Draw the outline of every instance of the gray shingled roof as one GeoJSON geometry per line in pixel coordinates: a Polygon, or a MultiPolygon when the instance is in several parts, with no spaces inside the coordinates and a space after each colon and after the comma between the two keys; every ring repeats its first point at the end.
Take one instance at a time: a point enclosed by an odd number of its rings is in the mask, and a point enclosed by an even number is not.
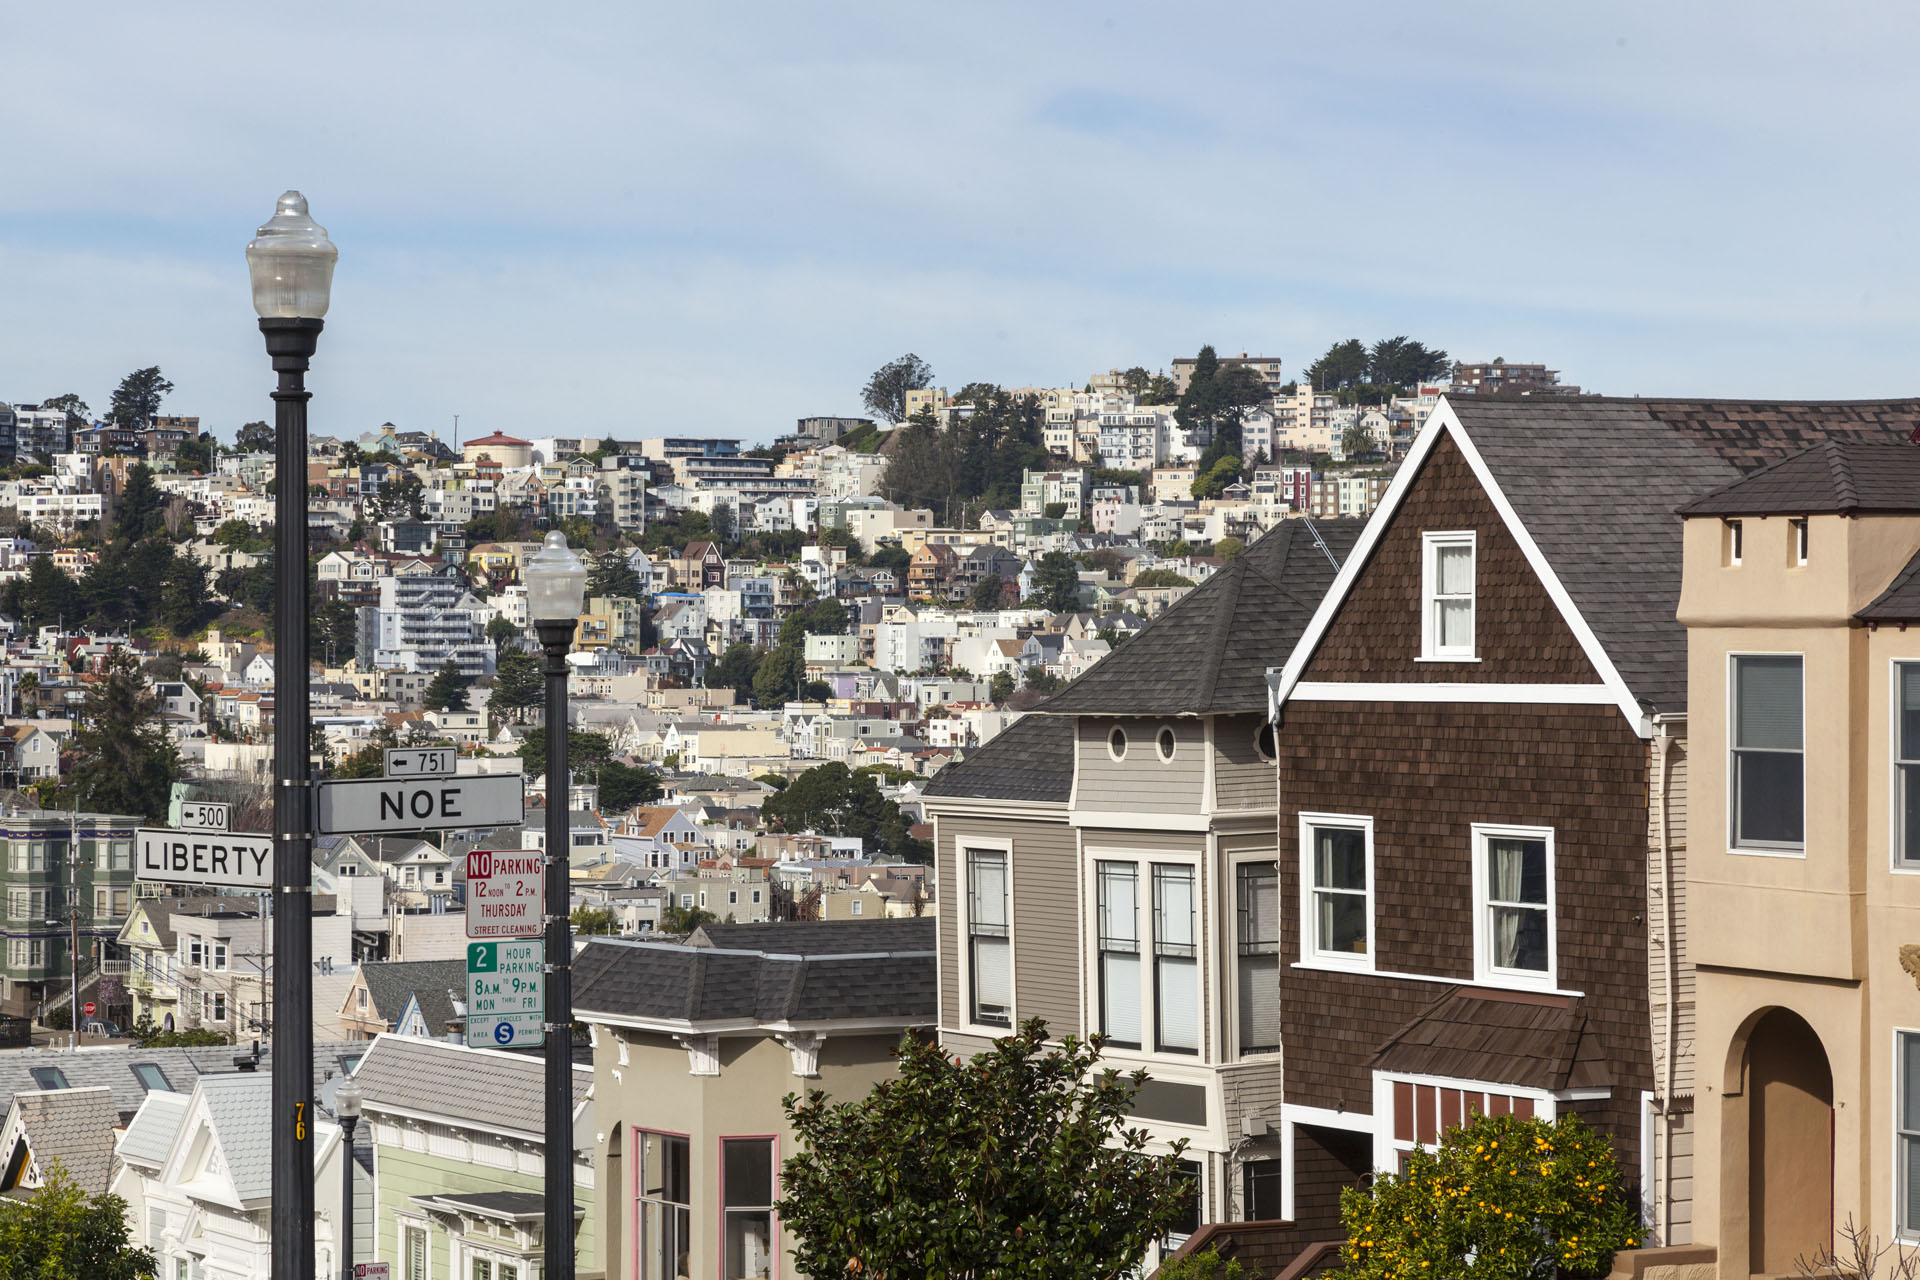
{"type": "Polygon", "coordinates": [[[457,960],[368,962],[362,965],[362,972],[374,1010],[391,1025],[399,1018],[410,996],[417,997],[428,1031],[435,1036],[444,1034],[449,1022],[455,1018],[451,993],[464,992],[467,983],[465,956],[457,960]]]}
{"type": "Polygon", "coordinates": [[[110,1089],[103,1087],[25,1092],[15,1095],[12,1105],[21,1111],[26,1143],[44,1177],[56,1160],[76,1184],[93,1195],[106,1192],[113,1170],[114,1131],[119,1119],[112,1106],[110,1089]]]}
{"type": "MultiPolygon", "coordinates": [[[[982,747],[971,750],[963,761],[944,767],[929,780],[922,793],[925,798],[963,797],[1064,804],[1070,799],[1074,767],[1074,722],[1068,718],[1028,713],[1011,724],[982,747]]],[[[1111,655],[1094,669],[1115,657],[1111,655]]]]}
{"type": "Polygon", "coordinates": [[[117,1153],[124,1162],[155,1170],[163,1164],[171,1150],[191,1100],[187,1095],[156,1091],[148,1095],[146,1102],[130,1122],[119,1142],[117,1153]]]}
{"type": "Polygon", "coordinates": [[[1920,621],[1920,552],[1916,554],[1878,597],[1854,616],[1858,619],[1867,622],[1907,622],[1920,621]]]}
{"type": "Polygon", "coordinates": [[[820,925],[800,924],[767,927],[764,940],[753,946],[740,933],[732,936],[739,946],[723,948],[628,940],[595,939],[575,961],[575,1010],[584,1016],[638,1017],[690,1023],[747,1019],[764,1023],[884,1018],[897,1020],[904,1027],[933,1021],[937,981],[930,921],[869,921],[880,926],[909,926],[891,934],[874,930],[874,949],[856,953],[839,950],[842,940],[823,937],[827,950],[807,955],[805,934],[820,925]]]}
{"type": "MultiPolygon", "coordinates": [[[[33,1070],[57,1069],[70,1090],[104,1085],[110,1089],[117,1118],[130,1119],[148,1095],[148,1089],[132,1068],[148,1064],[159,1068],[167,1088],[179,1094],[190,1093],[196,1080],[204,1075],[234,1073],[236,1053],[246,1052],[246,1046],[218,1046],[187,1048],[149,1048],[117,1045],[85,1048],[76,1052],[29,1049],[0,1051],[0,1099],[46,1087],[32,1075],[33,1070]]],[[[316,1084],[341,1071],[340,1056],[364,1051],[366,1042],[325,1042],[314,1045],[314,1077],[316,1084]]],[[[270,1047],[263,1048],[259,1072],[268,1073],[271,1059],[270,1047]]]]}
{"type": "Polygon", "coordinates": [[[1457,397],[1448,401],[1509,501],[1632,692],[1656,712],[1686,709],[1685,630],[1676,620],[1681,574],[1681,506],[1832,436],[1863,442],[1900,443],[1920,427],[1920,401],[1780,403],[1579,398],[1523,398],[1457,397]]]}
{"type": "MultiPolygon", "coordinates": [[[[544,1132],[544,1058],[538,1055],[472,1048],[447,1042],[392,1035],[377,1036],[354,1073],[369,1109],[387,1108],[510,1130],[539,1140],[544,1132]]],[[[575,1110],[585,1101],[593,1075],[591,1065],[576,1064],[573,1077],[575,1110]]]]}
{"type": "Polygon", "coordinates": [[[1040,715],[1216,715],[1267,711],[1267,669],[1282,666],[1337,573],[1333,559],[1344,563],[1365,522],[1355,519],[1312,522],[1334,559],[1319,547],[1305,520],[1287,520],[1250,544],[1240,555],[1038,709],[1040,715]]]}
{"type": "Polygon", "coordinates": [[[272,1104],[272,1074],[256,1071],[204,1077],[198,1083],[238,1198],[244,1202],[267,1197],[271,1192],[272,1104]]]}
{"type": "Polygon", "coordinates": [[[1854,514],[1920,511],[1920,448],[1912,444],[1866,443],[1829,439],[1684,506],[1680,512],[1687,516],[1854,514]]]}
{"type": "Polygon", "coordinates": [[[689,946],[760,952],[766,954],[821,955],[934,950],[936,943],[935,919],[924,918],[739,924],[709,924],[698,927],[685,943],[689,946]]]}

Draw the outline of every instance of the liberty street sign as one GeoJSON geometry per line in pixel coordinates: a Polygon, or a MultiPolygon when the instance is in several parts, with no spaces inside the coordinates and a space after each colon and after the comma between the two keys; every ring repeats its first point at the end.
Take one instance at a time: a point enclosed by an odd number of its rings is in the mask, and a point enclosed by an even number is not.
{"type": "Polygon", "coordinates": [[[437,778],[385,778],[327,781],[318,784],[317,824],[320,834],[348,834],[521,825],[524,821],[524,777],[518,773],[437,778]]]}
{"type": "Polygon", "coordinates": [[[514,941],[470,942],[467,949],[467,989],[466,1044],[478,1047],[511,1048],[541,1045],[544,1039],[544,943],[539,939],[514,941]]]}
{"type": "Polygon", "coordinates": [[[473,939],[539,937],[544,925],[544,856],[539,850],[473,851],[467,854],[466,930],[473,939]]]}
{"type": "Polygon", "coordinates": [[[384,772],[387,777],[436,777],[451,776],[457,773],[457,751],[451,747],[430,747],[426,748],[389,748],[384,750],[384,772]]]}
{"type": "Polygon", "coordinates": [[[142,828],[136,830],[136,880],[240,889],[271,889],[273,840],[271,835],[142,828]]]}

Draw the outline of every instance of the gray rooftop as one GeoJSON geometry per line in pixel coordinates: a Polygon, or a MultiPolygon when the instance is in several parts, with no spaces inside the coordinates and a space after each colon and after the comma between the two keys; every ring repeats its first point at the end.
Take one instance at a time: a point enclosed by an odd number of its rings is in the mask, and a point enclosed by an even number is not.
{"type": "Polygon", "coordinates": [[[1920,552],[1916,554],[1878,597],[1854,616],[1858,619],[1869,623],[1892,622],[1902,623],[1920,621],[1920,552]]]}
{"type": "Polygon", "coordinates": [[[77,1185],[93,1195],[106,1192],[113,1169],[114,1132],[119,1120],[111,1105],[110,1091],[103,1087],[16,1093],[12,1105],[21,1111],[26,1143],[44,1176],[56,1160],[77,1185]]]}
{"type": "MultiPolygon", "coordinates": [[[[248,1052],[245,1046],[219,1046],[184,1048],[142,1048],[128,1044],[84,1048],[77,1052],[30,1049],[0,1051],[0,1098],[50,1088],[83,1089],[102,1085],[110,1089],[117,1120],[129,1120],[147,1096],[150,1088],[134,1068],[155,1068],[152,1087],[186,1095],[201,1076],[235,1073],[235,1054],[248,1052]]],[[[318,1042],[314,1047],[314,1076],[316,1087],[330,1076],[344,1073],[343,1060],[364,1051],[366,1042],[318,1042]]],[[[270,1048],[263,1050],[258,1073],[267,1074],[271,1058],[270,1048]]]]}
{"type": "Polygon", "coordinates": [[[156,1091],[148,1095],[147,1101],[130,1122],[119,1143],[118,1153],[123,1161],[155,1170],[164,1163],[173,1146],[190,1101],[189,1095],[156,1091]]]}
{"type": "Polygon", "coordinates": [[[902,1027],[931,1023],[935,1014],[935,958],[932,920],[858,922],[873,929],[865,936],[821,933],[816,942],[806,935],[840,926],[801,923],[773,926],[737,926],[720,932],[728,946],[700,946],[628,940],[595,939],[575,962],[575,1009],[587,1018],[595,1014],[695,1023],[746,1019],[761,1023],[824,1022],[852,1019],[896,1019],[902,1027]]]}
{"type": "MultiPolygon", "coordinates": [[[[541,1056],[467,1047],[446,1042],[391,1035],[377,1036],[353,1075],[364,1091],[368,1109],[387,1108],[509,1130],[539,1140],[544,1132],[544,1060],[541,1056]]],[[[573,1080],[576,1110],[585,1100],[593,1075],[591,1066],[575,1065],[573,1080]]]]}
{"type": "Polygon", "coordinates": [[[238,1198],[247,1201],[264,1198],[271,1194],[272,1108],[272,1080],[270,1072],[243,1072],[205,1077],[198,1083],[238,1198]]]}
{"type": "Polygon", "coordinates": [[[455,1018],[452,993],[464,992],[467,983],[465,956],[456,960],[367,962],[362,964],[361,970],[374,1011],[389,1023],[395,1022],[404,1010],[409,996],[416,997],[430,1033],[437,1036],[445,1033],[449,1022],[455,1018]]]}
{"type": "Polygon", "coordinates": [[[1267,670],[1282,665],[1336,576],[1335,560],[1344,563],[1364,524],[1358,519],[1319,521],[1289,520],[1279,524],[1037,710],[1040,715],[1207,715],[1266,712],[1267,670]],[[1316,529],[1332,555],[1331,561],[1312,534],[1316,529]]]}
{"type": "Polygon", "coordinates": [[[984,746],[971,750],[961,762],[944,767],[929,780],[922,792],[925,798],[960,797],[1065,804],[1071,796],[1074,767],[1074,724],[1070,718],[1028,713],[1004,729],[984,746]]]}
{"type": "Polygon", "coordinates": [[[1683,516],[1910,513],[1920,510],[1920,448],[1912,444],[1864,443],[1831,438],[1682,507],[1683,516]]]}

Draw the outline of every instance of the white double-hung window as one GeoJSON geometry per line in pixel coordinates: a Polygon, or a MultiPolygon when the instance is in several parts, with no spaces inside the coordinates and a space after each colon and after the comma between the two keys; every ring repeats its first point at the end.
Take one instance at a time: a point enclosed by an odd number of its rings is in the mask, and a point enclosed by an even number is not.
{"type": "Polygon", "coordinates": [[[1371,933],[1372,901],[1372,818],[1359,816],[1323,814],[1301,814],[1302,961],[1360,969],[1373,968],[1371,933]]]}
{"type": "Polygon", "coordinates": [[[1798,654],[1731,655],[1731,812],[1732,847],[1737,850],[1782,854],[1804,853],[1804,658],[1798,654]]]}
{"type": "Polygon", "coordinates": [[[1895,828],[1893,858],[1894,866],[1904,870],[1920,870],[1920,662],[1894,663],[1893,678],[1895,700],[1893,730],[1895,828]]]}
{"type": "Polygon", "coordinates": [[[1196,869],[1189,865],[1153,864],[1156,1025],[1156,1048],[1162,1052],[1199,1053],[1196,869]]]}
{"type": "Polygon", "coordinates": [[[1469,660],[1475,658],[1475,583],[1477,536],[1473,531],[1423,532],[1423,583],[1422,658],[1434,660],[1469,660]]]}
{"type": "Polygon", "coordinates": [[[1135,1049],[1141,1046],[1141,958],[1138,899],[1138,867],[1135,863],[1102,861],[1095,864],[1100,1029],[1111,1044],[1135,1049]]]}
{"type": "Polygon", "coordinates": [[[1554,832],[1550,829],[1473,824],[1473,840],[1477,979],[1491,984],[1551,987],[1555,986],[1556,946],[1554,923],[1553,864],[1554,832]]]}
{"type": "Polygon", "coordinates": [[[1008,854],[1003,850],[973,850],[967,852],[969,963],[971,1017],[975,1024],[1010,1027],[1013,1005],[1008,854]]]}

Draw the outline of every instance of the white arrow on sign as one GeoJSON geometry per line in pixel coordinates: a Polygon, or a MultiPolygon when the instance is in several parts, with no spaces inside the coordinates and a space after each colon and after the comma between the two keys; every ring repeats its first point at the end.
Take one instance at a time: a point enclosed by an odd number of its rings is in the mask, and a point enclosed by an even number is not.
{"type": "Polygon", "coordinates": [[[140,881],[245,889],[271,889],[273,840],[271,835],[140,828],[136,830],[136,879],[140,881]]]}
{"type": "Polygon", "coordinates": [[[320,834],[348,834],[521,825],[524,821],[524,777],[518,773],[430,779],[387,778],[325,781],[318,785],[317,826],[320,834]]]}

